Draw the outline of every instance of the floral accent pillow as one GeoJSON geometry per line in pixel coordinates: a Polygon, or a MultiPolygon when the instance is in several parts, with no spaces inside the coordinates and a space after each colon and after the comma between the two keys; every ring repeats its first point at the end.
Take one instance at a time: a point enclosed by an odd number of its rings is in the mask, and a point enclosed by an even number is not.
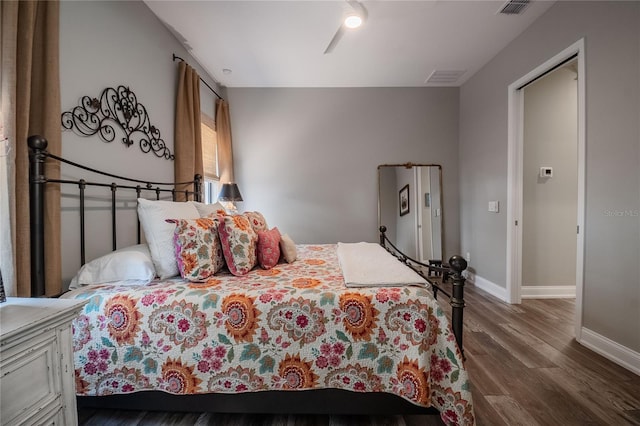
{"type": "Polygon", "coordinates": [[[277,227],[270,230],[258,232],[258,245],[257,252],[259,265],[264,269],[271,269],[278,263],[280,256],[280,242],[281,236],[277,227]]]}
{"type": "Polygon", "coordinates": [[[251,212],[252,211],[243,213],[243,214],[249,221],[254,231],[257,233],[261,231],[266,231],[269,229],[266,221],[264,217],[260,212],[255,211],[251,212]]]}
{"type": "Polygon", "coordinates": [[[252,227],[248,219],[243,215],[236,215],[232,216],[218,216],[220,223],[218,229],[225,261],[230,272],[234,275],[238,276],[246,274],[257,265],[257,246],[258,236],[252,227]]]}
{"type": "Polygon", "coordinates": [[[200,218],[198,219],[167,219],[166,222],[175,224],[174,241],[175,255],[181,277],[190,281],[202,281],[212,276],[224,266],[224,257],[218,231],[218,219],[208,218],[200,218]]]}

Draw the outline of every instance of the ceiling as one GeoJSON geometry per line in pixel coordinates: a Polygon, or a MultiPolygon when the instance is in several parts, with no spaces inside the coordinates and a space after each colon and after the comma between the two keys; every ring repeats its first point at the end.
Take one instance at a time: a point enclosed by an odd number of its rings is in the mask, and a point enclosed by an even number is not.
{"type": "Polygon", "coordinates": [[[350,4],[345,0],[303,1],[201,1],[161,1],[145,0],[146,4],[185,45],[192,55],[219,84],[229,87],[401,87],[460,86],[550,7],[554,1],[532,1],[520,15],[506,15],[498,13],[506,1],[469,1],[447,0],[398,1],[361,0],[368,14],[364,24],[358,29],[346,31],[331,53],[324,52],[340,25],[345,14],[352,10],[350,4]],[[464,71],[460,77],[448,83],[426,82],[434,71],[464,71]]]}

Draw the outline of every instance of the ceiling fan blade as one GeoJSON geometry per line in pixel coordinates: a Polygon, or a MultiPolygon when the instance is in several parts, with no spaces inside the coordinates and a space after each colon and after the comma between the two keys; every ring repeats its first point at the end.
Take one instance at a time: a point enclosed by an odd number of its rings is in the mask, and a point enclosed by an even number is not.
{"type": "Polygon", "coordinates": [[[363,22],[365,22],[368,16],[368,12],[364,4],[355,0],[346,0],[349,5],[361,18],[363,22]]]}
{"type": "Polygon", "coordinates": [[[345,30],[344,25],[340,25],[340,26],[329,43],[327,47],[324,52],[324,54],[326,54],[331,53],[338,43],[342,37],[344,33],[345,30]]]}
{"type": "MultiPolygon", "coordinates": [[[[346,31],[347,29],[344,23],[340,25],[324,52],[325,55],[332,52],[346,31]]],[[[364,5],[356,0],[346,0],[346,2],[349,6],[362,20],[362,22],[366,21],[367,15],[368,17],[368,12],[364,5]]]]}

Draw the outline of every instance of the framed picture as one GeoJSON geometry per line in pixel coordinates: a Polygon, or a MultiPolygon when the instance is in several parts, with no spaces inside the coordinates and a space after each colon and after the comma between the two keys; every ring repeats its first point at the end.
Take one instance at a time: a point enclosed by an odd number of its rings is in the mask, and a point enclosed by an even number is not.
{"type": "Polygon", "coordinates": [[[399,215],[404,216],[410,212],[409,189],[409,184],[406,184],[399,192],[399,215]]]}

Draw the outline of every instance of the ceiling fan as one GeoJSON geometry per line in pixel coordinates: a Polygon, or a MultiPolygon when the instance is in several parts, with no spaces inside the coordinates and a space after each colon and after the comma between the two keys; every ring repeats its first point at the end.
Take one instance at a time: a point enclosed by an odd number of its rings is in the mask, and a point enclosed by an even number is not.
{"type": "Polygon", "coordinates": [[[346,31],[360,27],[366,20],[367,16],[367,10],[363,4],[355,0],[346,0],[348,7],[344,17],[343,21],[326,48],[323,54],[327,54],[332,52],[346,31]]]}

